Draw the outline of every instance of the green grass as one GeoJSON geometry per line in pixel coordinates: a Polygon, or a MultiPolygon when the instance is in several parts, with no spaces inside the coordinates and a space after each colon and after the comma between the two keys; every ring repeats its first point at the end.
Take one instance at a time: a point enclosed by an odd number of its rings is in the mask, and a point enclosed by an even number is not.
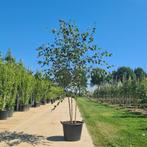
{"type": "Polygon", "coordinates": [[[99,104],[95,102],[91,101],[86,98],[78,98],[78,104],[83,117],[85,122],[92,137],[95,147],[147,147],[147,117],[142,116],[140,115],[136,115],[134,114],[121,109],[117,109],[113,107],[107,105],[99,104]]]}

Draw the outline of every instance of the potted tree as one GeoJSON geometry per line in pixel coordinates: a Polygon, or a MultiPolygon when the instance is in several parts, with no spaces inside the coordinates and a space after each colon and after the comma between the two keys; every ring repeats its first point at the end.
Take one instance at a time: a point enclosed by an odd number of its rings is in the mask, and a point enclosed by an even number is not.
{"type": "Polygon", "coordinates": [[[14,65],[9,65],[9,74],[11,74],[10,78],[11,76],[11,84],[10,91],[9,91],[7,100],[6,107],[8,111],[8,117],[12,117],[13,115],[14,108],[15,104],[15,101],[17,92],[17,88],[18,84],[17,86],[18,81],[17,83],[17,77],[15,71],[15,65],[13,64],[14,65]]]}
{"type": "Polygon", "coordinates": [[[35,107],[39,107],[41,103],[42,94],[43,92],[43,90],[42,86],[43,88],[42,83],[42,74],[38,72],[36,72],[34,76],[35,78],[35,83],[33,91],[33,102],[34,100],[33,105],[35,107]]]}
{"type": "MultiPolygon", "coordinates": [[[[108,56],[112,56],[107,51],[103,50],[95,45],[96,44],[93,44],[94,41],[95,27],[91,28],[89,31],[83,32],[81,33],[75,23],[66,22],[63,20],[59,20],[59,28],[57,29],[53,29],[52,32],[54,36],[54,42],[46,45],[43,45],[37,49],[38,51],[38,55],[40,58],[39,64],[42,64],[42,66],[46,67],[45,71],[49,74],[53,81],[57,83],[58,85],[63,87],[66,93],[70,91],[76,95],[81,94],[81,88],[86,86],[86,82],[85,77],[87,79],[92,68],[97,65],[104,64],[109,65],[105,62],[104,57],[108,56]],[[84,74],[84,79],[83,77],[84,74]]],[[[70,120],[68,121],[60,122],[63,124],[64,136],[65,140],[71,141],[75,141],[80,139],[83,122],[76,119],[77,104],[74,109],[73,106],[73,98],[69,97],[68,98],[69,108],[69,112],[70,120]],[[73,112],[75,115],[76,116],[73,116],[73,112]],[[75,110],[75,114],[73,111],[74,110],[75,110]]]]}
{"type": "Polygon", "coordinates": [[[51,87],[49,79],[46,79],[48,78],[44,76],[43,79],[43,96],[45,99],[46,103],[49,103],[50,102],[50,98],[48,96],[48,92],[50,92],[51,87]]]}
{"type": "Polygon", "coordinates": [[[19,103],[19,109],[17,110],[21,111],[25,111],[28,110],[30,106],[29,105],[30,98],[32,97],[32,92],[34,81],[32,74],[33,73],[31,73],[24,68],[23,65],[20,65],[19,70],[20,70],[19,79],[18,91],[19,103]]]}
{"type": "Polygon", "coordinates": [[[7,110],[8,106],[7,108],[8,105],[6,104],[10,104],[9,107],[12,103],[10,102],[12,102],[10,97],[11,95],[9,94],[11,94],[14,81],[14,75],[13,70],[7,65],[9,64],[1,63],[0,66],[0,119],[7,119],[8,115],[8,108],[7,110]]]}
{"type": "Polygon", "coordinates": [[[33,98],[33,107],[39,107],[40,105],[40,98],[41,100],[40,92],[40,88],[41,90],[40,85],[40,80],[35,78],[35,85],[33,91],[33,96],[32,94],[33,98]]]}
{"type": "Polygon", "coordinates": [[[2,75],[1,76],[1,80],[0,78],[1,84],[1,89],[2,87],[1,92],[3,99],[4,97],[3,101],[4,103],[3,108],[5,104],[5,109],[7,110],[8,116],[9,117],[11,117],[13,113],[15,100],[17,89],[17,83],[15,69],[16,65],[15,60],[12,55],[10,49],[8,49],[8,50],[5,57],[3,61],[3,64],[2,62],[2,58],[1,61],[2,65],[1,63],[2,68],[1,66],[1,71],[0,71],[2,75]]]}

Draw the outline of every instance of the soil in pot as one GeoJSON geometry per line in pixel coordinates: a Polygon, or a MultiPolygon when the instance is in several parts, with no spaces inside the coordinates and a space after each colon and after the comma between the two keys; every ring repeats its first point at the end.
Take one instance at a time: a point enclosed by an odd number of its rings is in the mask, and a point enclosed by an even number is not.
{"type": "Polygon", "coordinates": [[[76,141],[80,140],[81,136],[82,129],[83,123],[83,121],[77,121],[72,123],[69,121],[64,121],[60,123],[64,126],[63,127],[64,137],[65,141],[76,141]]]}
{"type": "Polygon", "coordinates": [[[0,111],[0,120],[6,120],[8,116],[8,111],[6,110],[2,110],[4,111],[0,111]]]}

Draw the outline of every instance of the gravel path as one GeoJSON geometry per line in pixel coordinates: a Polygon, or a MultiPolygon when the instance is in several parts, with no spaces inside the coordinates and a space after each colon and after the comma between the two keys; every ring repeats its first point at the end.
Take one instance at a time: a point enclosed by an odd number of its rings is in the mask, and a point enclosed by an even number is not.
{"type": "MultiPolygon", "coordinates": [[[[80,141],[73,142],[69,142],[65,141],[64,142],[62,124],[61,126],[60,121],[69,120],[68,111],[68,102],[66,97],[65,99],[55,110],[51,111],[51,110],[55,104],[54,105],[46,104],[48,105],[43,105],[37,108],[31,108],[29,111],[25,112],[15,112],[13,117],[6,120],[1,120],[0,123],[0,147],[11,147],[9,146],[18,147],[30,147],[34,146],[41,147],[49,147],[47,146],[56,147],[93,147],[93,144],[90,136],[84,123],[81,139],[80,141]]],[[[79,110],[77,116],[78,120],[82,120],[82,119],[79,112],[79,110]]]]}

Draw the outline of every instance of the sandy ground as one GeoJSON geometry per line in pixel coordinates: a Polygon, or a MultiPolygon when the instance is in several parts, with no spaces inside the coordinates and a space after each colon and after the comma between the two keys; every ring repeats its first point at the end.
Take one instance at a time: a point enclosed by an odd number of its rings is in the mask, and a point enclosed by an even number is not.
{"type": "MultiPolygon", "coordinates": [[[[68,102],[66,97],[65,100],[53,111],[51,111],[51,110],[55,104],[53,105],[49,104],[43,105],[37,108],[31,108],[29,111],[25,112],[15,112],[12,118],[10,118],[6,120],[1,120],[0,123],[0,147],[11,147],[9,146],[18,147],[30,147],[34,146],[41,147],[49,147],[47,146],[56,147],[93,147],[92,139],[91,138],[88,132],[85,124],[84,124],[82,132],[81,141],[71,142],[64,141],[63,134],[63,129],[61,124],[60,121],[69,120],[68,109],[68,102]]],[[[79,110],[77,116],[78,120],[82,120],[82,119],[79,112],[79,110]]]]}

